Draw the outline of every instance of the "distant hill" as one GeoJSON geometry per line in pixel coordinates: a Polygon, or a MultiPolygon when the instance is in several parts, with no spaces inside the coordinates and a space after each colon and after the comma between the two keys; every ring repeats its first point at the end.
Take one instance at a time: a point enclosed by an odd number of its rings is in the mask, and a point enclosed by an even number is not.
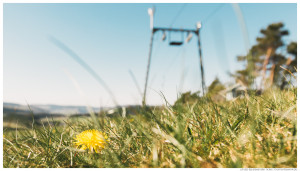
{"type": "Polygon", "coordinates": [[[51,118],[50,121],[52,124],[52,118],[64,118],[64,117],[80,115],[84,116],[88,115],[90,109],[97,113],[100,111],[100,108],[95,108],[87,109],[87,107],[83,106],[72,106],[50,105],[28,105],[30,106],[13,103],[8,103],[4,102],[3,105],[3,128],[6,129],[15,129],[16,125],[18,125],[18,128],[29,128],[31,125],[34,119],[35,124],[41,126],[44,121],[42,120],[45,118],[51,118]]]}
{"type": "Polygon", "coordinates": [[[94,110],[92,111],[100,116],[115,117],[119,116],[124,117],[128,115],[135,115],[139,113],[141,106],[137,105],[125,106],[121,107],[121,106],[113,108],[93,108],[89,109],[85,106],[72,106],[50,105],[32,105],[28,106],[19,104],[12,103],[8,103],[4,102],[3,105],[3,128],[7,130],[8,129],[15,129],[18,124],[18,128],[29,128],[32,126],[33,120],[36,125],[40,126],[44,123],[46,118],[48,124],[50,119],[50,124],[56,122],[60,124],[64,124],[62,121],[63,118],[74,117],[79,117],[90,116],[90,110],[94,110]],[[55,121],[52,119],[55,118],[55,121]]]}
{"type": "Polygon", "coordinates": [[[3,113],[6,114],[10,113],[19,114],[31,114],[31,110],[35,115],[42,114],[46,114],[44,113],[56,115],[55,114],[61,115],[61,114],[65,115],[82,114],[89,113],[89,110],[91,110],[96,113],[104,109],[96,108],[90,108],[90,109],[85,106],[71,106],[51,105],[28,105],[30,106],[12,103],[8,103],[4,102],[3,105],[3,113]]]}

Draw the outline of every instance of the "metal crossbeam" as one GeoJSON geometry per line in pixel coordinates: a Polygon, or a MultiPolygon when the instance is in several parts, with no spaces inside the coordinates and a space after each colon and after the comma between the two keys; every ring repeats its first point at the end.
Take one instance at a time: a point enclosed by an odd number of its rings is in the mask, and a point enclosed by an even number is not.
{"type": "Polygon", "coordinates": [[[153,32],[160,31],[164,31],[179,32],[192,32],[196,34],[198,33],[198,30],[196,29],[186,29],[172,28],[166,28],[158,27],[154,27],[153,30],[153,32]]]}

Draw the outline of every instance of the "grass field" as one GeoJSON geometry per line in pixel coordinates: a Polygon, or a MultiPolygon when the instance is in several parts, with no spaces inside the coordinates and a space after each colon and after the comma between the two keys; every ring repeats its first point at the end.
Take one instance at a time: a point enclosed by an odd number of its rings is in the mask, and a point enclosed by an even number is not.
{"type": "Polygon", "coordinates": [[[48,124],[39,127],[33,122],[31,127],[24,129],[4,130],[3,145],[3,167],[20,167],[24,168],[33,167],[59,168],[72,167],[122,167],[201,167],[235,167],[239,168],[243,167],[250,168],[257,167],[262,168],[297,167],[297,88],[281,91],[274,89],[265,91],[261,96],[251,95],[229,101],[215,102],[208,97],[188,99],[179,99],[175,105],[171,105],[167,102],[163,107],[148,107],[138,109],[135,115],[121,116],[109,117],[103,115],[99,116],[92,113],[90,117],[70,117],[61,121],[65,125],[51,124],[51,117],[48,124]],[[108,135],[109,141],[103,150],[98,153],[87,150],[77,149],[74,143],[76,135],[88,129],[100,130],[108,135]]]}

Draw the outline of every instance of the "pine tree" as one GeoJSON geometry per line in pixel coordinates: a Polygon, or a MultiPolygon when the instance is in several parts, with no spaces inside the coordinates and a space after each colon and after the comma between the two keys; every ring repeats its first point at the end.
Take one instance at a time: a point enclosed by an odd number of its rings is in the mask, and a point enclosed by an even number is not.
{"type": "Polygon", "coordinates": [[[236,71],[233,75],[236,79],[237,82],[239,82],[248,87],[252,87],[255,81],[259,76],[261,79],[261,81],[259,89],[262,89],[263,85],[266,89],[266,83],[268,79],[269,86],[272,86],[274,82],[276,86],[280,86],[282,82],[282,70],[280,66],[286,63],[286,57],[279,53],[278,54],[278,49],[284,45],[282,40],[283,36],[285,36],[289,34],[287,30],[283,30],[284,24],[282,23],[274,23],[269,25],[266,29],[261,30],[262,37],[257,37],[257,44],[252,47],[249,52],[246,56],[238,56],[237,59],[238,61],[243,62],[247,61],[245,69],[236,71]]]}
{"type": "Polygon", "coordinates": [[[270,82],[269,86],[273,86],[271,85],[275,82],[276,84],[280,78],[279,73],[281,71],[280,66],[286,62],[285,60],[286,60],[284,56],[279,54],[276,52],[278,48],[283,46],[284,44],[282,40],[282,37],[287,35],[289,34],[287,30],[283,30],[284,24],[282,23],[273,23],[266,28],[268,29],[263,29],[260,31],[263,35],[263,36],[256,39],[258,43],[257,45],[260,50],[265,53],[265,56],[262,56],[264,59],[262,70],[262,78],[260,86],[261,89],[266,80],[266,70],[270,70],[269,78],[269,82],[270,82]],[[271,67],[267,68],[270,63],[271,67]]]}
{"type": "Polygon", "coordinates": [[[283,77],[282,82],[280,86],[280,89],[285,89],[283,88],[287,85],[288,81],[287,83],[287,78],[291,77],[291,74],[292,73],[294,73],[298,72],[297,71],[296,69],[297,65],[297,43],[295,42],[291,42],[287,47],[287,52],[292,55],[294,59],[293,60],[290,56],[287,60],[285,66],[287,70],[289,70],[287,71],[286,70],[283,72],[284,78],[283,77]],[[288,72],[289,71],[292,72],[290,73],[288,72]]]}

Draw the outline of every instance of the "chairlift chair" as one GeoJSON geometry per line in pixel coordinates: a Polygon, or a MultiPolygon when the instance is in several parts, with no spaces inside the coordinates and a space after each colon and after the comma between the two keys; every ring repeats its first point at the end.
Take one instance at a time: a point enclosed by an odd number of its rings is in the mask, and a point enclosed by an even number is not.
{"type": "Polygon", "coordinates": [[[176,41],[171,40],[171,32],[169,32],[169,45],[175,46],[179,46],[183,44],[183,33],[181,33],[182,40],[181,41],[175,40],[176,41]]]}

